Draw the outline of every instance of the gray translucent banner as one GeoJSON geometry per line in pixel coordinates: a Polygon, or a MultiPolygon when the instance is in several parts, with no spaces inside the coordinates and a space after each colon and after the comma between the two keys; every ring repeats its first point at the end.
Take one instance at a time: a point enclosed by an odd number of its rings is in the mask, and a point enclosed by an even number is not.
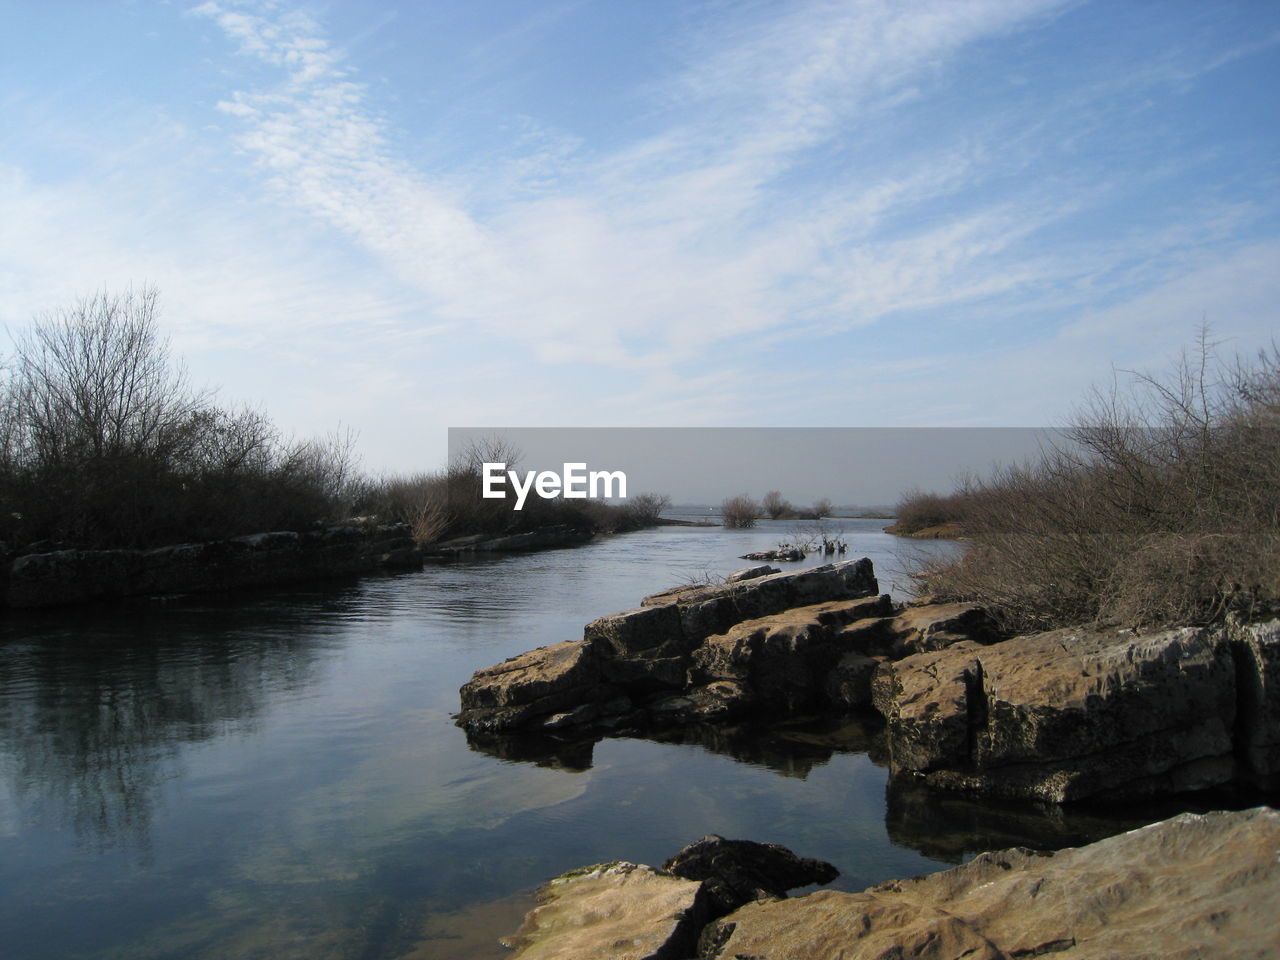
{"type": "MultiPolygon", "coordinates": [[[[744,493],[757,498],[774,489],[795,504],[807,504],[824,497],[837,506],[881,507],[894,505],[902,494],[913,489],[949,492],[963,475],[988,476],[994,469],[1034,459],[1046,445],[1065,442],[1059,431],[1043,428],[541,428],[463,427],[449,429],[450,464],[458,463],[477,453],[499,456],[517,476],[503,479],[507,490],[513,482],[528,483],[528,471],[566,474],[581,487],[591,472],[625,474],[627,498],[649,491],[669,497],[673,504],[719,504],[724,498],[744,493]]],[[[555,485],[548,477],[543,489],[555,485]]]]}

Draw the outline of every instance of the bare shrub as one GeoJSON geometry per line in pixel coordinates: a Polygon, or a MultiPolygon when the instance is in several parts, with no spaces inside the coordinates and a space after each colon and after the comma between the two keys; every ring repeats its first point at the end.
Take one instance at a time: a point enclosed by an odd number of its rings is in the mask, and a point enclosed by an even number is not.
{"type": "Polygon", "coordinates": [[[629,498],[615,508],[617,516],[613,529],[618,532],[657,525],[661,515],[671,504],[668,496],[650,492],[645,492],[629,498]]]}
{"type": "Polygon", "coordinates": [[[1280,602],[1280,357],[1273,347],[1250,362],[1221,363],[1204,336],[1195,350],[1185,354],[1168,377],[1132,374],[1127,388],[1095,393],[1081,409],[1063,442],[1044,452],[1036,462],[967,483],[954,495],[973,545],[962,559],[938,563],[918,573],[921,589],[939,596],[968,597],[994,604],[1012,629],[1034,629],[1099,620],[1133,625],[1210,622],[1234,611],[1251,615],[1280,602]]]}
{"type": "Polygon", "coordinates": [[[833,511],[833,505],[830,499],[824,497],[815,501],[812,507],[812,513],[816,519],[821,519],[832,516],[833,511]]]}
{"type": "Polygon", "coordinates": [[[761,503],[764,513],[768,515],[770,519],[776,520],[788,513],[791,509],[791,505],[782,495],[780,491],[772,490],[766,493],[761,503]]]}
{"type": "Polygon", "coordinates": [[[116,294],[100,293],[42,317],[17,341],[3,381],[0,487],[0,536],[19,546],[44,539],[79,546],[132,546],[221,537],[270,529],[295,529],[340,515],[356,489],[352,437],[336,435],[321,441],[285,441],[266,417],[252,410],[231,411],[215,406],[209,393],[192,389],[157,328],[157,291],[148,287],[116,294]]]}
{"type": "Polygon", "coordinates": [[[723,525],[727,528],[747,528],[754,527],[761,510],[760,504],[745,493],[725,499],[722,503],[720,511],[723,525]]]}
{"type": "Polygon", "coordinates": [[[913,489],[900,498],[894,512],[895,520],[893,531],[900,534],[909,534],[950,523],[963,523],[967,497],[960,494],[940,495],[935,492],[929,492],[913,489]]]}

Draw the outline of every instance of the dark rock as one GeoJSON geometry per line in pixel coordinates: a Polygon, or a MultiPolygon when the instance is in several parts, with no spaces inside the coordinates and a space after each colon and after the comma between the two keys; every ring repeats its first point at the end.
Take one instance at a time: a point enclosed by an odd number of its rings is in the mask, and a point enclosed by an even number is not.
{"type": "Polygon", "coordinates": [[[1235,730],[1236,750],[1241,781],[1266,791],[1280,791],[1280,619],[1265,623],[1229,626],[1228,635],[1236,671],[1236,709],[1235,730]]]}
{"type": "Polygon", "coordinates": [[[755,561],[774,561],[797,562],[805,559],[806,555],[801,549],[794,548],[781,548],[774,550],[760,551],[741,556],[740,558],[755,561]]]}
{"type": "Polygon", "coordinates": [[[135,550],[63,550],[50,553],[27,553],[12,562],[7,580],[6,603],[12,607],[42,607],[140,595],[217,592],[363,573],[383,568],[414,566],[420,561],[406,525],[380,527],[348,524],[306,532],[274,531],[214,541],[135,550]]]}
{"type": "Polygon", "coordinates": [[[820,860],[799,857],[782,845],[741,840],[729,840],[717,835],[708,835],[687,846],[661,866],[663,870],[683,878],[703,881],[714,915],[721,916],[752,900],[786,897],[787,891],[808,885],[829,883],[840,874],[832,864],[820,860]]]}

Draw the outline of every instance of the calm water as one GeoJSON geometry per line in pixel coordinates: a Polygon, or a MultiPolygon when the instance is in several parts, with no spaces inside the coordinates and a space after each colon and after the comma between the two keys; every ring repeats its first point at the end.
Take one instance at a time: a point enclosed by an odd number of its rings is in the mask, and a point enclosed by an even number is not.
{"type": "MultiPolygon", "coordinates": [[[[473,750],[451,720],[460,686],[474,670],[539,645],[577,638],[587,620],[636,605],[643,595],[704,573],[722,574],[746,565],[736,555],[775,545],[792,523],[744,531],[666,527],[570,549],[426,569],[415,573],[226,598],[199,597],[0,619],[0,953],[8,960],[27,958],[479,958],[504,956],[495,938],[513,931],[531,887],[573,866],[620,858],[656,863],[706,832],[773,841],[836,863],[844,890],[927,871],[987,847],[1035,841],[1059,845],[1120,827],[913,795],[886,797],[886,771],[861,752],[829,753],[822,731],[798,729],[761,739],[731,737],[698,745],[607,740],[562,762],[507,760],[473,750]]],[[[906,562],[902,552],[955,549],[948,543],[908,544],[880,533],[881,521],[840,521],[853,557],[871,556],[886,591],[906,562]]]]}

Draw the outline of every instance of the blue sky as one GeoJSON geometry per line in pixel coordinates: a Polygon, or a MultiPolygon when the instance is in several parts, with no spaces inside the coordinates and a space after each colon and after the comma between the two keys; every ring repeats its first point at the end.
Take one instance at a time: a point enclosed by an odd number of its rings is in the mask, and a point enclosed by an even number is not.
{"type": "Polygon", "coordinates": [[[35,315],[95,290],[151,282],[161,290],[165,326],[194,378],[306,435],[351,427],[369,469],[431,468],[444,457],[447,426],[1024,426],[1060,423],[1089,386],[1118,368],[1161,369],[1206,320],[1227,349],[1249,353],[1271,341],[1280,294],[1280,117],[1280,5],[1264,2],[979,0],[803,2],[620,0],[418,2],[0,2],[0,320],[16,333],[35,315]]]}

